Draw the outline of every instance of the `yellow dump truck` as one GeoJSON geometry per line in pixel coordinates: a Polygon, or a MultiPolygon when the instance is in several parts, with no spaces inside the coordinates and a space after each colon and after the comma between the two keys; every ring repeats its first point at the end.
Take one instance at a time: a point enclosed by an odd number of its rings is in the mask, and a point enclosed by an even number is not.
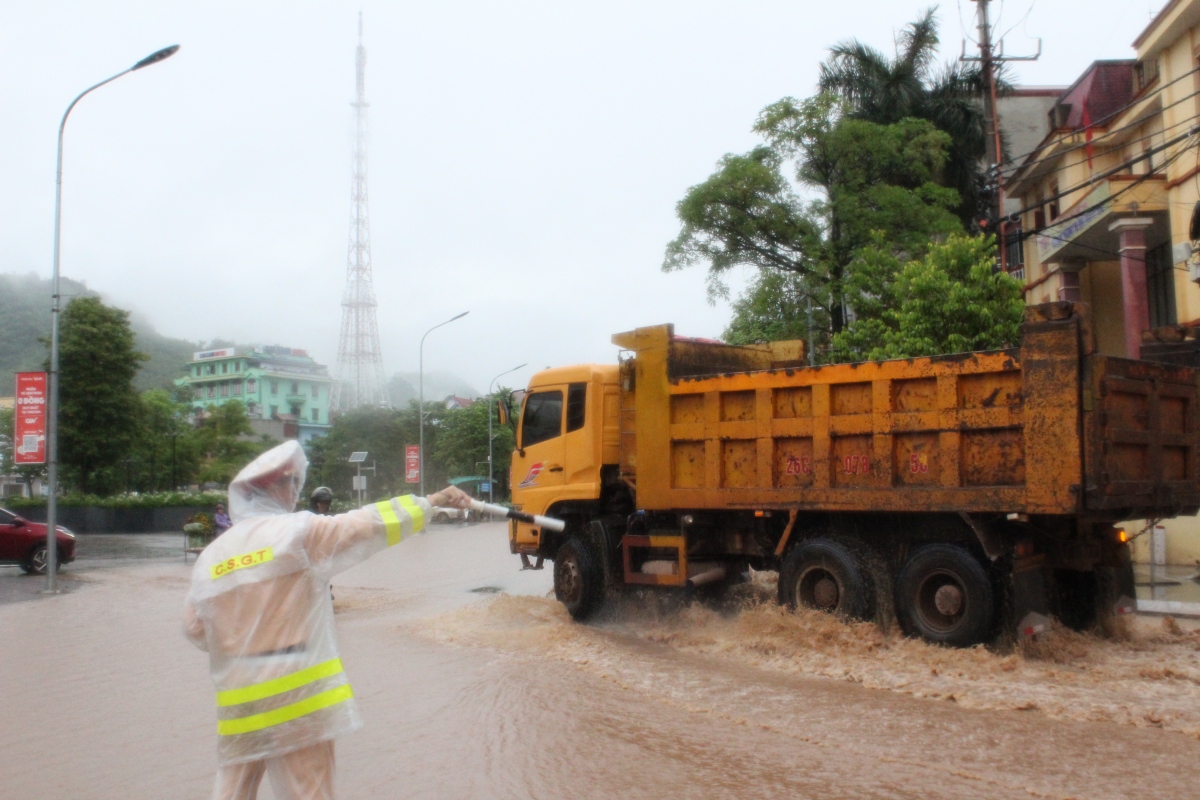
{"type": "Polygon", "coordinates": [[[850,618],[895,618],[907,633],[958,646],[1045,630],[1052,615],[1078,629],[1135,609],[1127,532],[1118,522],[1195,514],[1200,506],[1200,432],[1197,428],[1197,369],[1097,355],[1086,307],[1059,302],[1028,308],[1018,349],[816,367],[806,366],[802,341],[744,347],[678,337],[669,324],[614,335],[619,364],[552,368],[534,375],[523,401],[511,471],[514,504],[522,511],[563,518],[568,524],[561,534],[513,521],[509,546],[527,566],[553,560],[555,595],[578,620],[595,612],[610,590],[648,586],[719,589],[753,569],[778,569],[780,603],[820,608],[850,618]]]}

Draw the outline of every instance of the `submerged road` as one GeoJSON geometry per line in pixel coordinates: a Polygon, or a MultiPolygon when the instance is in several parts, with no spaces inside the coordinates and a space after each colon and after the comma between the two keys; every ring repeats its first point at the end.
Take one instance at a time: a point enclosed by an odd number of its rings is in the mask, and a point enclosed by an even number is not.
{"type": "MultiPolygon", "coordinates": [[[[818,620],[796,641],[794,623],[768,607],[723,612],[636,602],[592,626],[575,625],[547,598],[551,570],[519,573],[500,524],[438,529],[402,543],[334,580],[342,654],[367,726],[338,742],[338,784],[343,798],[729,798],[1200,797],[1200,747],[1189,712],[1198,683],[1185,674],[1194,636],[1183,630],[1122,649],[1069,638],[1067,651],[1043,663],[1017,655],[940,650],[818,620]],[[1145,664],[1184,664],[1157,676],[1145,664]]],[[[68,594],[0,605],[0,673],[6,687],[0,715],[0,796],[7,798],[205,798],[215,769],[215,713],[205,657],[183,639],[178,623],[191,568],[164,554],[153,559],[115,558],[109,565],[68,570],[68,594]]]]}

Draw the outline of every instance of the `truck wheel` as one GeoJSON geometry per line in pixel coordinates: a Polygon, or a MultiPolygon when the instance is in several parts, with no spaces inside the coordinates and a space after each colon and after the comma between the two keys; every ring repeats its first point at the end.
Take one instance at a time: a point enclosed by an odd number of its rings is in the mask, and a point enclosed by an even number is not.
{"type": "Polygon", "coordinates": [[[918,635],[930,642],[960,647],[970,646],[984,641],[991,631],[994,614],[994,594],[991,581],[983,566],[964,548],[947,544],[932,544],[921,548],[909,558],[898,576],[896,588],[896,610],[901,627],[908,635],[918,635]]]}
{"type": "Polygon", "coordinates": [[[850,549],[840,542],[824,538],[817,538],[805,542],[792,549],[785,558],[781,568],[778,589],[780,603],[790,608],[802,606],[829,612],[845,619],[866,619],[872,615],[871,585],[865,569],[850,549]]]}
{"type": "Polygon", "coordinates": [[[604,595],[603,569],[597,555],[592,548],[578,538],[572,538],[562,545],[556,553],[554,569],[554,587],[556,599],[560,601],[575,620],[581,621],[589,617],[599,607],[604,595]]]}

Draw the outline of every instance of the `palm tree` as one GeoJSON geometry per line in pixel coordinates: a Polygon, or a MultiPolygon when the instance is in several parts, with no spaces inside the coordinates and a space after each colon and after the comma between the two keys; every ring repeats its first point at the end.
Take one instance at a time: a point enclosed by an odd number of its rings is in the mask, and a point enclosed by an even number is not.
{"type": "Polygon", "coordinates": [[[831,48],[829,59],[820,66],[820,90],[838,95],[849,104],[852,116],[881,124],[893,124],[905,118],[925,119],[953,138],[943,177],[944,184],[960,193],[959,217],[967,224],[974,219],[981,201],[980,187],[987,137],[982,104],[985,88],[982,72],[978,66],[950,62],[937,71],[935,61],[938,44],[936,7],[932,7],[903,29],[896,41],[894,58],[890,59],[879,51],[857,40],[841,43],[831,48]]]}

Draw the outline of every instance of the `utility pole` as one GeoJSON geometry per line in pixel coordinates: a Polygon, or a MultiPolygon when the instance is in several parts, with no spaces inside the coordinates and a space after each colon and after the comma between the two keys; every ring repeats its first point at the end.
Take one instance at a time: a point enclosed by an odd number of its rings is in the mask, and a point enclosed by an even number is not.
{"type": "Polygon", "coordinates": [[[995,64],[1010,61],[1033,61],[1040,57],[1042,39],[1038,38],[1038,53],[1031,56],[1004,56],[1001,42],[1000,53],[993,52],[992,34],[988,8],[990,0],[974,0],[978,7],[977,12],[980,56],[965,56],[965,41],[961,61],[979,61],[985,85],[984,108],[985,125],[988,133],[986,155],[989,172],[994,173],[996,184],[996,212],[998,245],[1001,270],[1007,273],[1006,223],[1004,211],[1004,192],[1002,163],[1003,157],[999,109],[997,99],[995,64]]]}

